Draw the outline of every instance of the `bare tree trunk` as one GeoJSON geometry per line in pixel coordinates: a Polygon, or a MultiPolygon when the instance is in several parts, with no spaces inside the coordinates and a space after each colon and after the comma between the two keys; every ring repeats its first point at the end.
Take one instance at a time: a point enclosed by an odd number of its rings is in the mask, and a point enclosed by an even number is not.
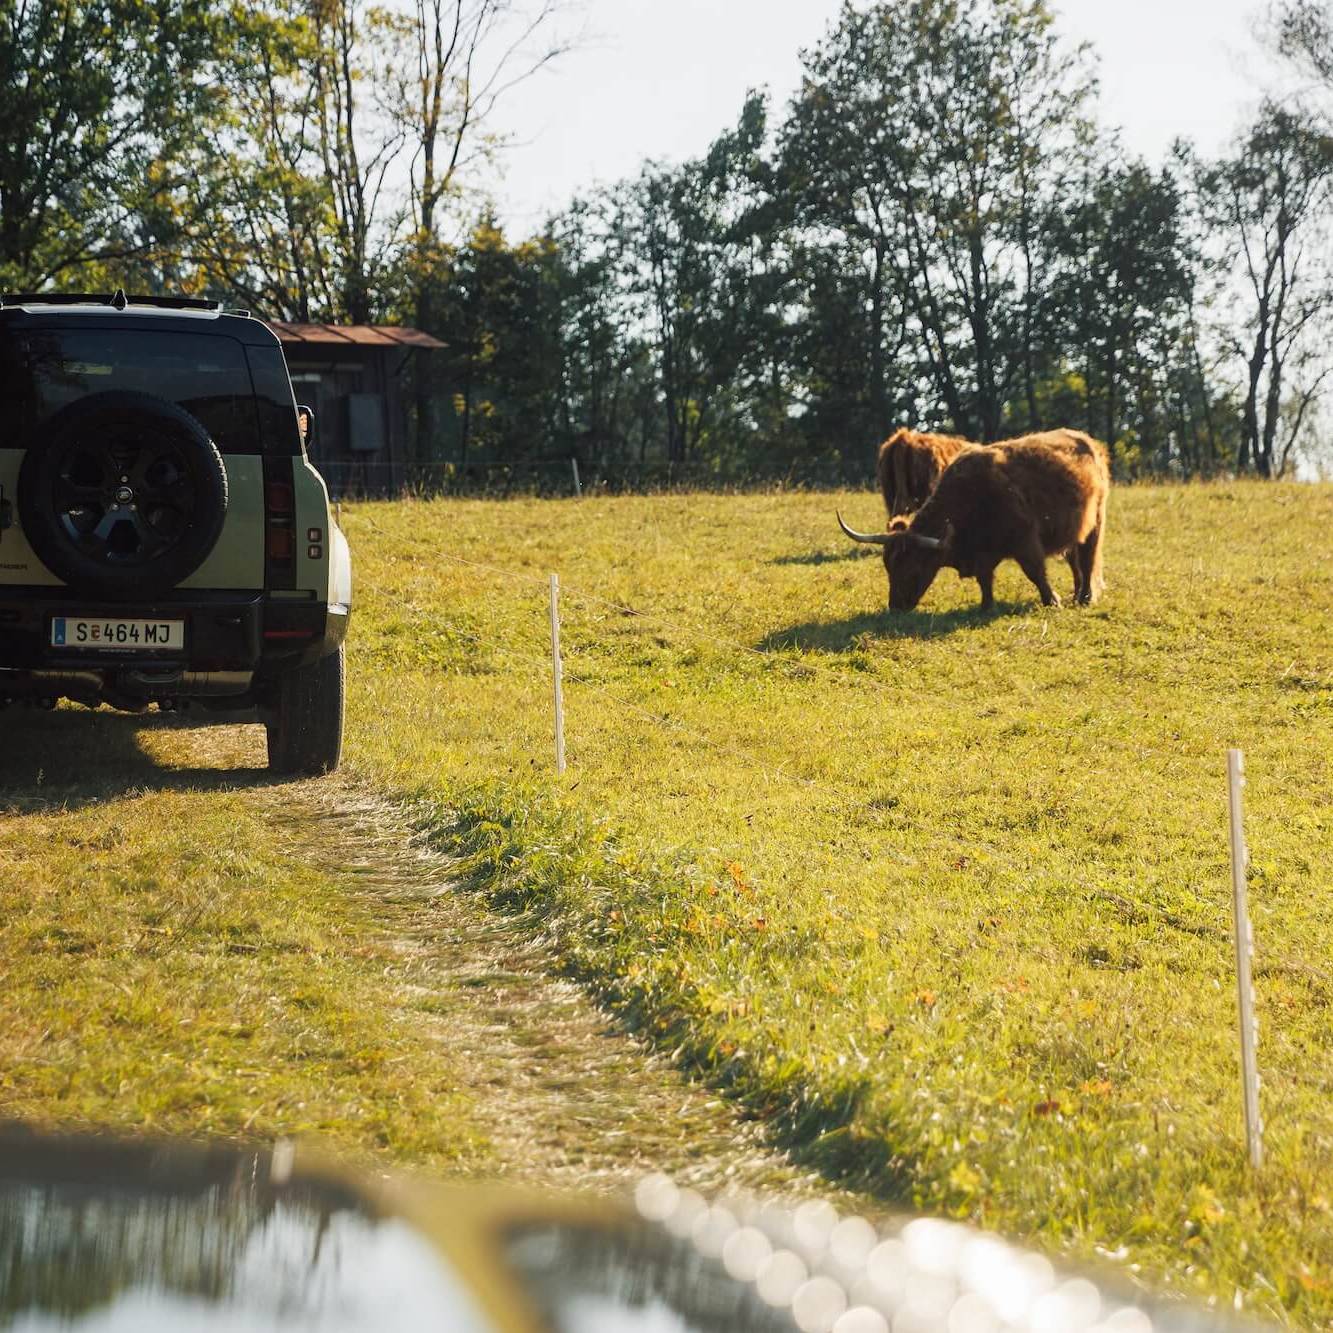
{"type": "Polygon", "coordinates": [[[1208,447],[1208,461],[1215,465],[1218,459],[1218,446],[1211,397],[1199,346],[1195,309],[1195,293],[1191,282],[1188,304],[1189,335],[1192,361],[1201,400],[1208,447]]]}
{"type": "Polygon", "coordinates": [[[1237,460],[1237,472],[1246,472],[1252,464],[1257,469],[1259,465],[1259,440],[1258,401],[1264,368],[1267,357],[1267,320],[1266,311],[1261,311],[1261,326],[1256,336],[1254,350],[1247,364],[1247,384],[1242,413],[1242,427],[1240,447],[1237,460]]]}
{"type": "Polygon", "coordinates": [[[1269,371],[1262,432],[1256,454],[1257,469],[1262,478],[1271,478],[1273,474],[1274,446],[1280,420],[1283,367],[1280,349],[1276,345],[1276,325],[1269,345],[1269,371]]]}
{"type": "Polygon", "coordinates": [[[1106,388],[1104,437],[1108,445],[1113,447],[1117,436],[1117,384],[1119,372],[1117,353],[1113,344],[1108,354],[1106,365],[1106,388]]]}
{"type": "Polygon", "coordinates": [[[871,300],[871,394],[876,420],[876,427],[880,438],[887,437],[892,427],[888,405],[884,348],[884,290],[885,240],[880,236],[875,239],[871,300]]]}
{"type": "Polygon", "coordinates": [[[995,354],[992,335],[984,258],[980,236],[973,235],[969,244],[970,287],[969,300],[969,323],[972,331],[977,364],[978,410],[981,423],[981,438],[985,443],[1000,438],[1003,408],[997,389],[994,358],[995,354]]]}
{"type": "Polygon", "coordinates": [[[471,430],[471,405],[473,381],[473,360],[470,352],[465,362],[463,390],[463,409],[460,429],[459,460],[460,478],[465,481],[471,430]]]}

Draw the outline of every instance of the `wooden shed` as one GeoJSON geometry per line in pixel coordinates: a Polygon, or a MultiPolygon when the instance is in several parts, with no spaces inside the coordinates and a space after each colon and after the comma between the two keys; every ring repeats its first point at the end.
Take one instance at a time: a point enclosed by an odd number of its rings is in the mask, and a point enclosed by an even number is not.
{"type": "Polygon", "coordinates": [[[373,493],[396,491],[406,479],[408,458],[407,421],[403,373],[410,359],[445,345],[433,337],[413,328],[392,326],[307,324],[267,321],[282,344],[298,402],[313,409],[317,426],[309,453],[335,495],[350,490],[373,493]]]}

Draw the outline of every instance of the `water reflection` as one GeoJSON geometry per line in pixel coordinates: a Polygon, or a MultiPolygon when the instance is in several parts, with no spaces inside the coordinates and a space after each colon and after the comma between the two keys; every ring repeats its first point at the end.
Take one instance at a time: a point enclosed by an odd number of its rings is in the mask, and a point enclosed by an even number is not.
{"type": "Polygon", "coordinates": [[[346,1203],[298,1194],[278,1196],[258,1183],[215,1183],[191,1194],[68,1183],[53,1185],[0,1181],[0,1329],[24,1333],[77,1329],[80,1333],[193,1328],[251,1333],[309,1328],[344,1333],[437,1327],[480,1333],[484,1327],[458,1282],[419,1235],[400,1221],[377,1219],[346,1203]]]}
{"type": "Polygon", "coordinates": [[[694,1244],[639,1223],[611,1229],[550,1225],[524,1227],[512,1233],[506,1253],[554,1333],[743,1333],[794,1333],[796,1326],[787,1312],[762,1303],[752,1285],[731,1281],[719,1265],[704,1258],[694,1244]]]}

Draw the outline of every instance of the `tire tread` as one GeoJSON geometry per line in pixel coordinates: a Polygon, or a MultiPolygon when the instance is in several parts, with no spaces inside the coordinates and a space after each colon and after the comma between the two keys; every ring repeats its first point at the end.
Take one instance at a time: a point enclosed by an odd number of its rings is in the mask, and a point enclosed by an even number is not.
{"type": "Polygon", "coordinates": [[[268,758],[271,771],[291,775],[316,776],[335,771],[340,763],[344,724],[345,696],[345,649],[340,645],[336,651],[311,663],[293,668],[280,679],[272,718],[267,723],[268,758]]]}

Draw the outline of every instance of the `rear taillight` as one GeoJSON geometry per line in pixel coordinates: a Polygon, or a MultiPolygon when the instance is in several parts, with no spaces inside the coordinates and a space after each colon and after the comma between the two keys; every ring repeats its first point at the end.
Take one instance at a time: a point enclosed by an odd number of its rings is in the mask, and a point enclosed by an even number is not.
{"type": "Polygon", "coordinates": [[[289,481],[276,481],[271,478],[264,486],[264,529],[268,534],[264,547],[269,559],[278,564],[291,564],[292,557],[296,555],[296,490],[289,481]]]}
{"type": "Polygon", "coordinates": [[[267,556],[269,560],[277,562],[288,562],[294,557],[294,533],[290,523],[283,525],[281,519],[270,516],[267,534],[267,556]]]}
{"type": "Polygon", "coordinates": [[[265,586],[272,589],[289,589],[295,586],[297,542],[295,488],[291,460],[287,458],[265,458],[264,463],[265,549],[265,586]]]}

